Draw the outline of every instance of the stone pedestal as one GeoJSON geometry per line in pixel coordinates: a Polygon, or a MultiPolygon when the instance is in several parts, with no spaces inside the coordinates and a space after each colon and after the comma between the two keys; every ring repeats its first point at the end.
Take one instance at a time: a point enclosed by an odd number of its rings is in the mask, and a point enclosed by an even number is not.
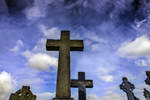
{"type": "Polygon", "coordinates": [[[75,100],[72,98],[54,98],[51,100],[75,100]]]}

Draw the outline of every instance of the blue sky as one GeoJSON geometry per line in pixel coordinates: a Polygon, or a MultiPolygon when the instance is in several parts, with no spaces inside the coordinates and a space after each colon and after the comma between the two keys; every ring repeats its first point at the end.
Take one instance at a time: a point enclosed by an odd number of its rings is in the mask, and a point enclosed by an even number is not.
{"type": "MultiPolygon", "coordinates": [[[[84,52],[71,52],[71,78],[77,78],[78,72],[82,71],[86,73],[86,79],[92,79],[94,82],[94,87],[90,89],[87,89],[87,100],[109,100],[110,98],[114,100],[126,100],[126,96],[124,92],[118,88],[121,83],[123,75],[127,77],[131,82],[135,84],[136,89],[134,91],[135,95],[141,99],[139,100],[144,100],[143,94],[142,92],[144,87],[149,88],[144,82],[146,78],[145,71],[149,70],[150,62],[150,27],[149,10],[150,5],[149,2],[144,1],[136,4],[134,0],[120,0],[116,1],[108,0],[97,0],[93,1],[87,0],[57,0],[59,1],[51,0],[35,0],[31,3],[31,1],[23,0],[23,2],[16,1],[16,6],[9,6],[4,0],[0,0],[1,5],[0,16],[0,43],[1,47],[0,52],[0,85],[1,83],[0,92],[0,100],[8,100],[9,95],[22,87],[22,85],[30,85],[33,93],[37,95],[37,100],[48,100],[55,96],[56,76],[58,60],[58,52],[52,51],[46,51],[46,39],[59,39],[61,30],[70,30],[71,39],[79,39],[84,40],[84,52]]],[[[77,89],[72,89],[72,96],[77,99],[77,89]]]]}

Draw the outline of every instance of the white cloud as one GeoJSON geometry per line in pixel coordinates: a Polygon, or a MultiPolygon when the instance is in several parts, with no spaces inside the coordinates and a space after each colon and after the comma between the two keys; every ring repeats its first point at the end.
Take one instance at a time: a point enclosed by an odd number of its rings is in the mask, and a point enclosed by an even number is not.
{"type": "Polygon", "coordinates": [[[39,39],[39,40],[32,50],[27,50],[21,53],[21,55],[25,57],[28,61],[27,64],[31,67],[35,68],[39,70],[50,70],[50,68],[56,68],[58,62],[56,57],[53,56],[56,56],[56,52],[54,52],[49,55],[44,52],[46,52],[46,48],[45,43],[46,45],[46,38],[44,37],[49,37],[49,36],[53,38],[58,38],[59,35],[57,34],[60,33],[57,27],[52,27],[54,28],[49,29],[45,26],[44,25],[40,25],[39,27],[44,36],[43,38],[39,39]]]}
{"type": "Polygon", "coordinates": [[[14,84],[14,80],[12,78],[10,74],[4,71],[0,73],[0,100],[7,100],[10,94],[14,88],[15,87],[14,84]]]}
{"type": "Polygon", "coordinates": [[[105,95],[100,98],[99,100],[126,100],[125,97],[117,93],[110,91],[108,91],[105,95]]]}
{"type": "Polygon", "coordinates": [[[28,50],[27,50],[21,53],[24,57],[29,58],[34,54],[30,51],[28,50]]]}
{"type": "Polygon", "coordinates": [[[39,93],[35,94],[37,95],[37,100],[53,100],[51,99],[55,97],[55,93],[46,92],[44,93],[39,93]]]}
{"type": "Polygon", "coordinates": [[[26,14],[27,19],[31,20],[35,20],[39,18],[45,17],[46,13],[46,7],[48,6],[45,6],[49,4],[47,4],[43,1],[38,0],[34,0],[34,2],[33,6],[26,9],[25,9],[24,13],[26,14]]]}
{"type": "Polygon", "coordinates": [[[104,76],[99,76],[100,79],[106,82],[113,82],[114,81],[114,77],[111,75],[102,75],[104,76]]]}
{"type": "Polygon", "coordinates": [[[87,100],[100,100],[100,99],[97,95],[93,94],[87,96],[87,100]]]}
{"type": "Polygon", "coordinates": [[[24,46],[23,42],[21,41],[23,40],[18,40],[15,46],[11,49],[9,50],[13,52],[17,52],[21,49],[20,48],[24,46]]]}
{"type": "Polygon", "coordinates": [[[114,76],[109,74],[112,70],[107,68],[101,67],[99,67],[98,72],[98,77],[102,80],[106,82],[113,82],[114,80],[114,76]]]}
{"type": "Polygon", "coordinates": [[[149,67],[150,65],[150,58],[148,57],[145,59],[139,59],[134,62],[139,66],[149,67]]]}
{"type": "Polygon", "coordinates": [[[121,57],[130,58],[136,59],[135,60],[135,64],[138,66],[142,66],[146,67],[150,66],[150,40],[148,36],[147,35],[143,35],[143,36],[137,38],[133,41],[123,43],[119,49],[118,48],[118,52],[121,57]]]}
{"type": "Polygon", "coordinates": [[[60,35],[60,31],[58,27],[53,27],[49,29],[48,28],[47,26],[41,24],[40,26],[39,24],[39,27],[41,31],[44,35],[44,36],[48,36],[54,39],[58,38],[56,39],[58,39],[60,35]]]}
{"type": "Polygon", "coordinates": [[[25,12],[27,16],[28,19],[30,20],[34,20],[38,18],[44,17],[45,15],[46,14],[41,12],[39,7],[35,6],[31,8],[26,10],[25,12]]]}
{"type": "Polygon", "coordinates": [[[119,94],[111,91],[107,91],[109,92],[106,92],[104,96],[98,97],[97,95],[93,94],[87,96],[87,100],[127,100],[124,98],[126,97],[119,94]]]}
{"type": "Polygon", "coordinates": [[[92,51],[100,51],[102,49],[100,44],[92,44],[91,47],[92,51]]]}
{"type": "Polygon", "coordinates": [[[39,54],[35,54],[29,58],[28,63],[28,65],[34,68],[41,70],[49,70],[50,67],[56,67],[58,62],[57,59],[58,58],[53,57],[43,53],[37,53],[39,54]]]}
{"type": "Polygon", "coordinates": [[[34,2],[33,6],[26,9],[25,9],[24,13],[25,13],[27,18],[30,20],[34,20],[45,17],[47,13],[48,10],[47,9],[48,5],[54,0],[34,0],[34,2]]]}
{"type": "Polygon", "coordinates": [[[119,49],[118,48],[118,52],[120,56],[129,58],[132,57],[138,57],[145,56],[150,54],[150,40],[147,35],[143,35],[143,36],[136,38],[134,41],[123,43],[119,49]]]}
{"type": "Polygon", "coordinates": [[[86,31],[85,39],[88,39],[94,42],[103,43],[107,43],[107,41],[106,40],[102,38],[98,35],[95,33],[90,31],[86,31]]]}

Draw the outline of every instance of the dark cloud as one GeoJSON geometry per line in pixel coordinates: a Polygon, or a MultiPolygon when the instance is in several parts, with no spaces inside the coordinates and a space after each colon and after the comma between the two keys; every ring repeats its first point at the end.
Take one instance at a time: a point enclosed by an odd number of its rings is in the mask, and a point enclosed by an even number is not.
{"type": "Polygon", "coordinates": [[[150,9],[149,6],[149,0],[100,0],[51,0],[47,0],[43,1],[37,0],[0,0],[2,9],[0,10],[2,16],[6,12],[8,12],[11,16],[18,14],[18,15],[22,14],[24,15],[22,16],[27,18],[32,17],[29,19],[34,19],[35,16],[42,17],[43,19],[41,20],[50,20],[53,22],[60,24],[66,24],[79,26],[80,25],[86,26],[84,27],[90,26],[90,27],[99,25],[106,22],[110,22],[115,23],[115,25],[123,24],[134,23],[135,20],[141,21],[148,18],[150,9]],[[32,11],[29,14],[28,10],[32,10],[30,9],[34,7],[37,9],[32,11]],[[38,11],[35,14],[42,14],[40,15],[34,15],[32,12],[38,11]]]}

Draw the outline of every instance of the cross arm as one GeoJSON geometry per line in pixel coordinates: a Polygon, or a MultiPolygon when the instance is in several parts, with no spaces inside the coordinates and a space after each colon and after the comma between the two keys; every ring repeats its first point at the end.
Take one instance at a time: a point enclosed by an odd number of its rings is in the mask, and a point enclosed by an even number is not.
{"type": "Polygon", "coordinates": [[[75,87],[76,89],[76,87],[85,86],[87,88],[93,88],[93,81],[91,80],[86,80],[82,81],[74,79],[72,80],[71,81],[71,87],[75,87]]]}
{"type": "Polygon", "coordinates": [[[50,51],[59,50],[60,42],[60,40],[48,39],[47,40],[46,45],[46,49],[50,51]]]}
{"type": "Polygon", "coordinates": [[[70,50],[73,51],[83,51],[84,47],[84,45],[83,40],[70,40],[70,50]]]}

